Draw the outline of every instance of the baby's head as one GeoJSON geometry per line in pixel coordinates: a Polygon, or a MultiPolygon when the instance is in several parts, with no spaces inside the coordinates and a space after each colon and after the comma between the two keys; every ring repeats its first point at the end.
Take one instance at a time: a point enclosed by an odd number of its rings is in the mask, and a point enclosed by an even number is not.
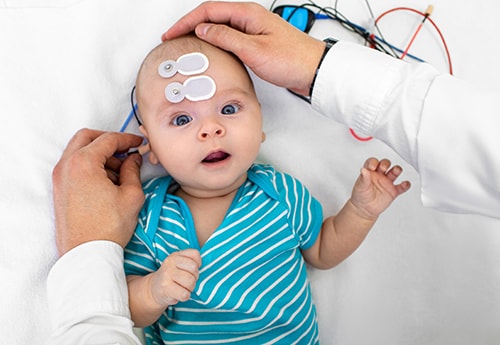
{"type": "Polygon", "coordinates": [[[200,192],[204,195],[213,191],[222,191],[246,180],[246,171],[256,159],[263,139],[261,109],[251,80],[243,64],[233,55],[201,40],[192,35],[188,35],[163,43],[152,50],[145,59],[138,74],[136,84],[136,94],[139,114],[143,124],[140,129],[150,143],[150,159],[152,163],[161,163],[167,171],[179,184],[185,190],[200,192]]]}

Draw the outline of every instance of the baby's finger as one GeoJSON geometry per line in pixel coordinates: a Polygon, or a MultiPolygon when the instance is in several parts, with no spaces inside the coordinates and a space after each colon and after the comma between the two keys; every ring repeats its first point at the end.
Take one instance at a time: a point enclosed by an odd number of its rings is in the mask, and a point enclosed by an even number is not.
{"type": "Polygon", "coordinates": [[[403,181],[403,182],[397,185],[395,185],[398,195],[399,195],[407,191],[411,188],[411,183],[408,181],[403,181]]]}
{"type": "Polygon", "coordinates": [[[186,271],[179,271],[172,277],[176,285],[175,292],[177,293],[172,293],[172,297],[173,297],[181,301],[185,301],[189,298],[191,293],[194,289],[196,285],[197,279],[190,273],[186,271]]]}
{"type": "Polygon", "coordinates": [[[184,250],[171,254],[171,258],[175,264],[176,269],[180,272],[191,276],[194,280],[195,283],[199,276],[199,268],[201,265],[201,259],[200,255],[198,251],[193,249],[187,249],[189,250],[184,250]]]}
{"type": "Polygon", "coordinates": [[[359,186],[361,189],[365,189],[370,188],[371,184],[371,177],[370,172],[367,168],[363,167],[360,172],[359,186]]]}
{"type": "Polygon", "coordinates": [[[378,159],[374,158],[375,157],[370,157],[365,161],[364,168],[365,168],[371,171],[375,171],[377,168],[379,163],[378,159]]]}
{"type": "Polygon", "coordinates": [[[377,168],[377,172],[384,174],[386,174],[391,165],[391,161],[387,159],[381,159],[379,163],[377,168]]]}
{"type": "Polygon", "coordinates": [[[178,301],[182,301],[183,302],[188,301],[191,295],[191,290],[186,289],[185,287],[179,284],[175,285],[175,284],[169,288],[168,294],[169,295],[164,297],[163,301],[169,304],[169,305],[173,305],[177,303],[178,301]]]}
{"type": "Polygon", "coordinates": [[[168,297],[165,297],[163,301],[168,305],[174,305],[178,303],[180,301],[177,299],[172,297],[166,296],[168,297]]]}
{"type": "Polygon", "coordinates": [[[177,252],[182,256],[190,259],[197,264],[197,268],[201,267],[202,262],[200,253],[198,250],[194,249],[188,249],[177,252]]]}
{"type": "Polygon", "coordinates": [[[401,174],[402,172],[402,168],[398,165],[396,165],[388,170],[386,174],[386,175],[391,181],[395,181],[401,174]]]}

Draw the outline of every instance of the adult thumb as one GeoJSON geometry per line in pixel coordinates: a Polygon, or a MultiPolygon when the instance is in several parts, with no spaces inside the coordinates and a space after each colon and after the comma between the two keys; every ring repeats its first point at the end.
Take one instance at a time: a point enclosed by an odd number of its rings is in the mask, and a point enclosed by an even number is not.
{"type": "Polygon", "coordinates": [[[129,201],[133,203],[136,208],[140,208],[143,202],[144,195],[142,190],[142,186],[140,178],[140,167],[142,163],[142,157],[138,154],[132,154],[123,162],[120,171],[120,185],[126,194],[124,197],[131,199],[129,201]]]}

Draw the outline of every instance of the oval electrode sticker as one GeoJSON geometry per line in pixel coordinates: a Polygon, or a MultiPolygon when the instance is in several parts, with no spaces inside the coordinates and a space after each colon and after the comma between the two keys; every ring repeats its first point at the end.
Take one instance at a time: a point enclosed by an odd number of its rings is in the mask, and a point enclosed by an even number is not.
{"type": "Polygon", "coordinates": [[[201,73],[207,70],[209,63],[207,57],[203,54],[199,52],[194,52],[180,56],[176,61],[172,60],[167,60],[161,63],[158,68],[158,72],[161,77],[166,78],[171,78],[177,73],[184,75],[192,75],[201,73]]]}
{"type": "Polygon", "coordinates": [[[173,103],[179,103],[185,98],[191,101],[197,101],[206,100],[212,97],[216,91],[216,85],[214,81],[211,77],[202,75],[203,76],[197,76],[186,79],[183,84],[177,82],[173,82],[167,85],[165,89],[165,96],[167,100],[173,103]]]}

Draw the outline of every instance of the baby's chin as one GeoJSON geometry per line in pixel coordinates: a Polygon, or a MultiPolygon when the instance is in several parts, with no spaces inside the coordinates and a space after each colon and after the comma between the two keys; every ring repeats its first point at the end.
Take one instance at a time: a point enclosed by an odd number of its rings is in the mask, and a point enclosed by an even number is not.
{"type": "Polygon", "coordinates": [[[215,174],[211,177],[207,177],[200,183],[188,184],[180,185],[181,194],[177,192],[176,194],[181,197],[183,192],[187,196],[204,199],[213,198],[221,198],[235,194],[239,188],[247,179],[246,171],[243,175],[238,176],[235,178],[231,178],[221,179],[220,174],[215,174]]]}

